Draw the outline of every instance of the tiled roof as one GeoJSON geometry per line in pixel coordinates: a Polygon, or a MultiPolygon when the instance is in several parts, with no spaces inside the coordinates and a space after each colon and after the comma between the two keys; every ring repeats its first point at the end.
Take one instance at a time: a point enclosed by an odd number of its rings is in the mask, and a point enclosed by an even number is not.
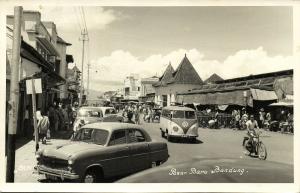
{"type": "Polygon", "coordinates": [[[172,81],[174,70],[171,64],[169,64],[166,69],[164,73],[160,79],[161,82],[167,82],[172,81]]]}
{"type": "Polygon", "coordinates": [[[224,79],[220,77],[220,76],[215,73],[213,74],[209,77],[209,78],[204,81],[204,83],[215,83],[216,81],[220,81],[224,80],[224,79]]]}
{"type": "Polygon", "coordinates": [[[193,66],[185,55],[185,56],[174,73],[173,74],[173,79],[172,83],[187,84],[203,84],[203,82],[196,71],[193,66]]]}

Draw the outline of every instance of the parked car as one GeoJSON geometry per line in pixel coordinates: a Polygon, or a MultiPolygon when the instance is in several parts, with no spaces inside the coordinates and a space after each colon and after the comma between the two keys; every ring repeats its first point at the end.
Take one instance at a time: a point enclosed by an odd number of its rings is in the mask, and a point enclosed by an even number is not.
{"type": "Polygon", "coordinates": [[[76,117],[74,123],[73,130],[76,131],[86,124],[98,122],[123,122],[123,117],[116,114],[115,112],[116,112],[114,108],[112,107],[90,107],[86,106],[88,107],[82,107],[77,110],[76,117]]]}
{"type": "Polygon", "coordinates": [[[124,120],[123,116],[117,114],[117,112],[115,108],[113,107],[99,107],[102,111],[103,116],[104,118],[104,122],[123,122],[124,120]]]}
{"type": "Polygon", "coordinates": [[[165,162],[169,158],[167,144],[163,142],[153,142],[147,132],[138,125],[123,123],[103,123],[95,123],[86,125],[76,132],[74,137],[69,143],[52,148],[40,150],[37,154],[37,164],[36,169],[39,174],[45,174],[47,179],[68,179],[83,182],[98,182],[104,179],[127,175],[159,165],[165,162]]]}
{"type": "Polygon", "coordinates": [[[116,182],[123,183],[198,183],[294,183],[294,165],[269,161],[265,161],[250,159],[222,158],[196,158],[188,162],[180,163],[172,165],[163,166],[143,171],[121,179],[116,182]]]}

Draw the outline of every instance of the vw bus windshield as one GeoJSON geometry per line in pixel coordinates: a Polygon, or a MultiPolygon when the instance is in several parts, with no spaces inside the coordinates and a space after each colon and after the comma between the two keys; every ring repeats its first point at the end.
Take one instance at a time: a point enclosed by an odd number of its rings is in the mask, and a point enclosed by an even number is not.
{"type": "Polygon", "coordinates": [[[193,111],[185,111],[185,118],[188,119],[196,119],[195,114],[195,112],[193,111]]]}
{"type": "Polygon", "coordinates": [[[176,118],[180,119],[184,119],[184,111],[175,110],[174,109],[172,118],[176,119],[176,118]]]}

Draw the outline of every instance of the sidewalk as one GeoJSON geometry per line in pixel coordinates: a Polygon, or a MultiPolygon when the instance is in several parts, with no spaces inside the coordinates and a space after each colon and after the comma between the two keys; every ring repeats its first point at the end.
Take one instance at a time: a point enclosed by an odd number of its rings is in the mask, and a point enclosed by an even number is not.
{"type": "MultiPolygon", "coordinates": [[[[36,165],[35,150],[35,141],[31,140],[16,150],[15,167],[15,182],[38,182],[39,177],[38,174],[34,173],[34,166],[36,165]]],[[[61,139],[52,139],[48,140],[46,145],[45,145],[40,142],[40,149],[53,147],[57,145],[63,144],[67,142],[67,140],[61,139]]]]}

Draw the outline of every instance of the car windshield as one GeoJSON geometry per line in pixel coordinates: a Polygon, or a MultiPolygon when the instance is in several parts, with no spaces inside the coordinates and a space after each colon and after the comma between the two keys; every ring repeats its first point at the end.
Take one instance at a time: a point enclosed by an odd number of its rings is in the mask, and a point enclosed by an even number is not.
{"type": "Polygon", "coordinates": [[[111,108],[105,110],[105,114],[116,114],[116,113],[115,109],[111,108]]]}
{"type": "Polygon", "coordinates": [[[177,110],[173,111],[173,118],[176,118],[174,119],[178,118],[183,119],[184,117],[184,111],[180,111],[178,110],[176,111],[177,110]]]}
{"type": "Polygon", "coordinates": [[[76,141],[80,141],[88,143],[99,144],[97,145],[102,145],[106,144],[106,143],[108,136],[109,132],[105,130],[99,129],[83,128],[85,129],[82,129],[77,132],[76,131],[75,137],[71,140],[76,141]]]}
{"type": "Polygon", "coordinates": [[[83,117],[101,117],[101,113],[100,110],[92,109],[80,109],[78,112],[78,116],[83,117]]]}
{"type": "Polygon", "coordinates": [[[185,118],[188,119],[195,119],[195,112],[193,111],[185,111],[185,118]]]}

